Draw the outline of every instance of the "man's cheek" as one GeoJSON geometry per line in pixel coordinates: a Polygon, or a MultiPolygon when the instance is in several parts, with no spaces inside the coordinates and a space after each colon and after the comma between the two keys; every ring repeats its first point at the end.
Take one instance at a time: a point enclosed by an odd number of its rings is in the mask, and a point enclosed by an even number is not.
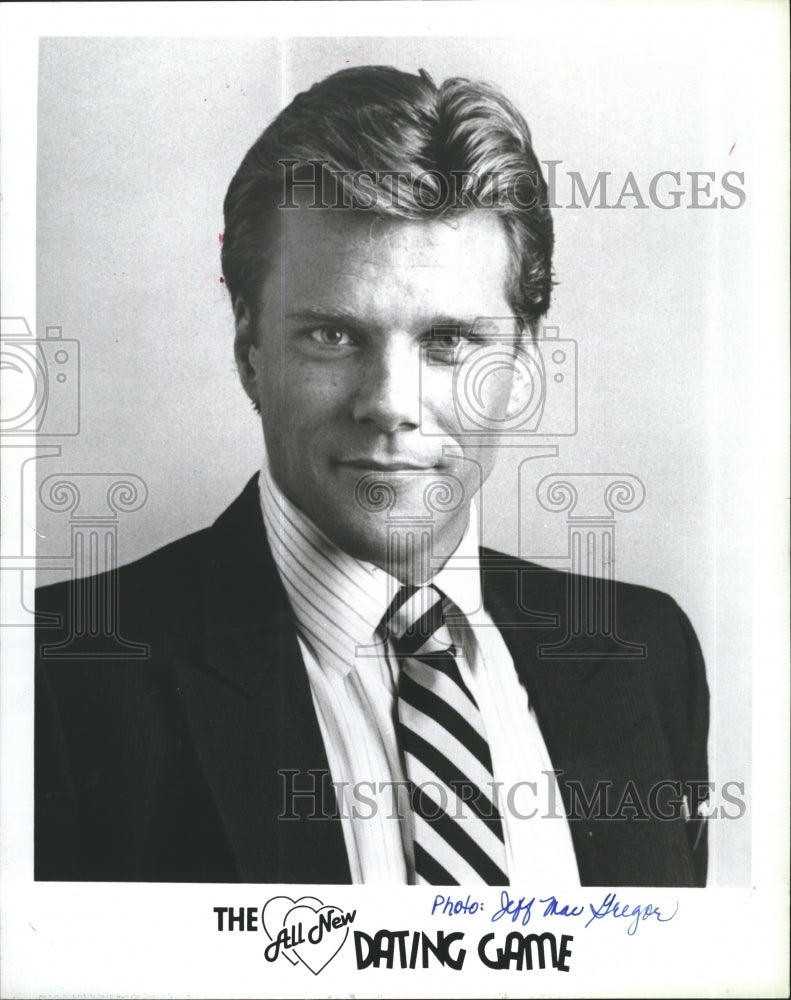
{"type": "Polygon", "coordinates": [[[439,434],[448,435],[456,439],[460,424],[456,397],[457,385],[455,374],[451,367],[434,369],[422,367],[420,373],[418,402],[419,406],[419,431],[427,436],[435,437],[439,434]]]}
{"type": "Polygon", "coordinates": [[[342,407],[344,392],[343,379],[329,366],[316,366],[285,374],[284,396],[288,419],[297,416],[303,424],[321,423],[342,407]]]}
{"type": "Polygon", "coordinates": [[[465,501],[470,501],[479,490],[490,474],[494,465],[497,452],[496,448],[482,444],[480,438],[468,436],[459,440],[458,457],[451,470],[462,485],[465,501]]]}

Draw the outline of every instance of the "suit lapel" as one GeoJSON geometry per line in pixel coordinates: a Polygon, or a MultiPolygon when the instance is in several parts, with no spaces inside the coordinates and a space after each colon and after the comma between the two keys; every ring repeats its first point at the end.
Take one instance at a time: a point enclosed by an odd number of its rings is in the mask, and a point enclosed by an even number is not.
{"type": "Polygon", "coordinates": [[[500,628],[537,716],[558,780],[567,813],[581,816],[569,822],[583,884],[616,885],[695,885],[682,821],[633,818],[651,802],[651,788],[675,776],[643,661],[616,659],[546,659],[539,656],[539,646],[558,642],[565,632],[566,575],[513,561],[509,569],[487,569],[484,555],[482,567],[485,606],[496,622],[527,624],[500,628]],[[558,626],[531,625],[547,615],[555,618],[558,626]],[[593,806],[590,810],[580,801],[579,790],[593,806]],[[602,807],[597,806],[596,791],[606,796],[602,807]]]}
{"type": "Polygon", "coordinates": [[[327,779],[329,768],[290,609],[267,545],[254,477],[241,495],[210,529],[203,573],[204,631],[201,659],[179,657],[175,663],[178,688],[198,757],[234,853],[241,882],[345,883],[351,879],[339,820],[327,818],[336,812],[335,794],[327,779]],[[314,796],[292,796],[291,791],[317,788],[314,796]]]}

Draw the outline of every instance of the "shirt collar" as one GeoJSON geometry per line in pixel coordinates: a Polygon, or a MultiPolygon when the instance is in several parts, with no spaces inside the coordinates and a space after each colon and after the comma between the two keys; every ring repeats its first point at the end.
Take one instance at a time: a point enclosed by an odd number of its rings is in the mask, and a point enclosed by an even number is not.
{"type": "MultiPolygon", "coordinates": [[[[356,559],[339,549],[315,524],[284,496],[272,477],[265,456],[259,479],[259,494],[269,547],[293,609],[300,633],[309,646],[321,669],[346,676],[357,659],[373,646],[380,648],[381,641],[376,634],[378,625],[401,585],[397,579],[373,564],[356,559]]],[[[465,615],[470,616],[481,607],[477,512],[473,502],[468,525],[455,552],[430,582],[439,588],[465,615]]]]}

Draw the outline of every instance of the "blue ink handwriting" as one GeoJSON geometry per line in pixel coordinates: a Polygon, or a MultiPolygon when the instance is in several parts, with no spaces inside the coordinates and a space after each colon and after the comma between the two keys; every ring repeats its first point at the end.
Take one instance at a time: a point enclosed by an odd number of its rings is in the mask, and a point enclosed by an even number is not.
{"type": "MultiPolygon", "coordinates": [[[[584,918],[586,911],[585,905],[577,903],[565,903],[553,895],[537,900],[535,896],[512,898],[507,890],[502,890],[500,898],[500,908],[490,917],[492,923],[508,917],[512,923],[521,922],[521,926],[526,926],[534,915],[533,908],[536,903],[543,907],[542,917],[584,918]]],[[[595,921],[607,918],[628,918],[627,933],[632,937],[636,932],[640,923],[648,920],[659,923],[670,922],[676,915],[680,906],[677,900],[672,913],[662,911],[659,905],[650,902],[634,905],[620,901],[615,892],[608,892],[599,904],[587,902],[587,909],[591,912],[584,926],[588,927],[595,921]]],[[[438,901],[443,897],[436,897],[432,913],[438,908],[438,901]]],[[[470,908],[464,912],[477,912],[470,908]]]]}
{"type": "Polygon", "coordinates": [[[635,934],[640,922],[652,918],[661,923],[668,922],[676,916],[679,906],[678,901],[675,902],[675,908],[669,916],[663,916],[659,907],[651,903],[633,906],[618,901],[616,893],[608,893],[600,905],[596,908],[590,902],[588,905],[592,915],[585,924],[586,929],[594,921],[609,916],[616,918],[631,918],[627,933],[631,936],[635,934]]]}

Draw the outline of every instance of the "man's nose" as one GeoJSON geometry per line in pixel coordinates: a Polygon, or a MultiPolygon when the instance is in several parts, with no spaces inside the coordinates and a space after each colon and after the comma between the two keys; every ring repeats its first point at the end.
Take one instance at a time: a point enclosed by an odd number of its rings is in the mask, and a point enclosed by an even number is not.
{"type": "Polygon", "coordinates": [[[396,341],[385,346],[373,353],[361,374],[362,378],[355,397],[353,409],[354,418],[359,422],[373,424],[382,433],[391,434],[398,430],[416,429],[420,423],[421,368],[419,347],[413,343],[396,341]]]}

